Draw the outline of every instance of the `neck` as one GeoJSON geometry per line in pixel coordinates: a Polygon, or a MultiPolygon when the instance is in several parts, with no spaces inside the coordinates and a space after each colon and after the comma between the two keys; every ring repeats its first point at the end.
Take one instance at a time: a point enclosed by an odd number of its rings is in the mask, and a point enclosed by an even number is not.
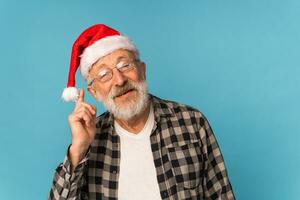
{"type": "Polygon", "coordinates": [[[149,102],[145,110],[139,114],[135,116],[129,120],[115,119],[120,126],[126,130],[132,133],[138,134],[136,133],[138,133],[142,130],[146,123],[150,112],[150,104],[149,102]]]}

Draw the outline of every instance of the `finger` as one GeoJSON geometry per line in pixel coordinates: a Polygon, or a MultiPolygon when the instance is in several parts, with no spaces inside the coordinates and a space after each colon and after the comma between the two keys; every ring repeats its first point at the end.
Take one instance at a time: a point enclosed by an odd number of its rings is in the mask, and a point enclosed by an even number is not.
{"type": "Polygon", "coordinates": [[[92,114],[93,115],[97,114],[96,113],[96,107],[87,103],[83,102],[82,101],[81,105],[88,109],[92,114]]]}
{"type": "Polygon", "coordinates": [[[81,87],[80,91],[79,89],[79,93],[78,97],[76,101],[75,108],[74,110],[78,110],[78,108],[80,108],[81,103],[84,102],[84,91],[81,87]]]}
{"type": "Polygon", "coordinates": [[[83,120],[86,125],[86,126],[90,126],[91,125],[93,120],[92,120],[93,118],[89,112],[85,110],[84,110],[79,113],[78,114],[78,118],[82,120],[83,120]]]}
{"type": "Polygon", "coordinates": [[[79,94],[77,102],[84,102],[84,90],[81,88],[79,92],[79,94]]]}
{"type": "Polygon", "coordinates": [[[85,125],[88,127],[91,126],[91,118],[86,114],[83,115],[83,120],[85,121],[85,125]]]}
{"type": "Polygon", "coordinates": [[[89,118],[93,118],[94,114],[93,116],[88,109],[84,108],[82,109],[76,113],[76,114],[80,116],[87,115],[88,115],[89,118]]]}
{"type": "Polygon", "coordinates": [[[92,114],[93,115],[97,114],[96,113],[96,107],[85,102],[79,102],[77,104],[76,103],[75,112],[79,111],[83,108],[85,108],[89,110],[92,114]]]}
{"type": "Polygon", "coordinates": [[[87,108],[89,107],[87,105],[83,105],[83,104],[73,113],[79,113],[83,111],[86,112],[88,112],[90,116],[91,115],[93,117],[97,116],[95,115],[95,111],[91,108],[87,108]]]}
{"type": "Polygon", "coordinates": [[[95,126],[96,119],[95,115],[91,115],[88,111],[85,111],[85,115],[88,117],[84,120],[86,121],[86,125],[89,127],[95,126]]]}

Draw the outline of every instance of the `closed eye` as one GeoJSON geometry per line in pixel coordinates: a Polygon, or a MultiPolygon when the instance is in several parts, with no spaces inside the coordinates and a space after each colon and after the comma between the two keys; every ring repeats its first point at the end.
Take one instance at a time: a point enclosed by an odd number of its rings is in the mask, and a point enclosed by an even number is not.
{"type": "Polygon", "coordinates": [[[119,67],[117,68],[121,70],[124,69],[125,69],[129,67],[129,64],[124,64],[126,65],[123,65],[119,67]]]}
{"type": "Polygon", "coordinates": [[[108,70],[101,70],[98,74],[99,77],[103,77],[107,75],[108,74],[108,70]]]}

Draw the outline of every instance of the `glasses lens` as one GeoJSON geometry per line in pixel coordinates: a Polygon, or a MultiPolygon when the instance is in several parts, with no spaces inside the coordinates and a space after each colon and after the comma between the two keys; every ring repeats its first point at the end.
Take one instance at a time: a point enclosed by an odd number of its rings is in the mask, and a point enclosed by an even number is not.
{"type": "Polygon", "coordinates": [[[101,74],[99,74],[99,78],[101,82],[105,82],[110,80],[112,77],[112,70],[110,69],[105,70],[105,73],[101,74]]]}
{"type": "MultiPolygon", "coordinates": [[[[97,77],[94,79],[98,79],[101,82],[106,82],[112,79],[113,73],[112,68],[107,68],[100,70],[97,77]]],[[[122,73],[128,72],[134,68],[135,66],[135,64],[131,61],[122,61],[116,65],[117,70],[122,73]]]]}
{"type": "Polygon", "coordinates": [[[112,76],[112,72],[111,69],[107,68],[103,69],[98,73],[97,79],[101,81],[102,82],[108,81],[110,80],[112,76]]]}
{"type": "Polygon", "coordinates": [[[126,72],[131,70],[131,68],[132,70],[134,66],[133,63],[126,63],[125,65],[125,63],[119,67],[118,68],[119,71],[122,72],[126,72]]]}

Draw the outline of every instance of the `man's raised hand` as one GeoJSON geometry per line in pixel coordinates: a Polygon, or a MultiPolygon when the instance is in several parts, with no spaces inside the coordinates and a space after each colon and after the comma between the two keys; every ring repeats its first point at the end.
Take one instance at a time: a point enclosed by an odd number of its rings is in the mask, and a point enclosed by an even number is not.
{"type": "Polygon", "coordinates": [[[73,167],[76,167],[77,165],[84,156],[86,152],[93,140],[96,132],[96,107],[85,102],[84,99],[84,90],[80,88],[79,96],[74,109],[72,113],[69,115],[68,120],[71,129],[72,135],[72,143],[69,150],[69,156],[71,160],[73,167]]]}

